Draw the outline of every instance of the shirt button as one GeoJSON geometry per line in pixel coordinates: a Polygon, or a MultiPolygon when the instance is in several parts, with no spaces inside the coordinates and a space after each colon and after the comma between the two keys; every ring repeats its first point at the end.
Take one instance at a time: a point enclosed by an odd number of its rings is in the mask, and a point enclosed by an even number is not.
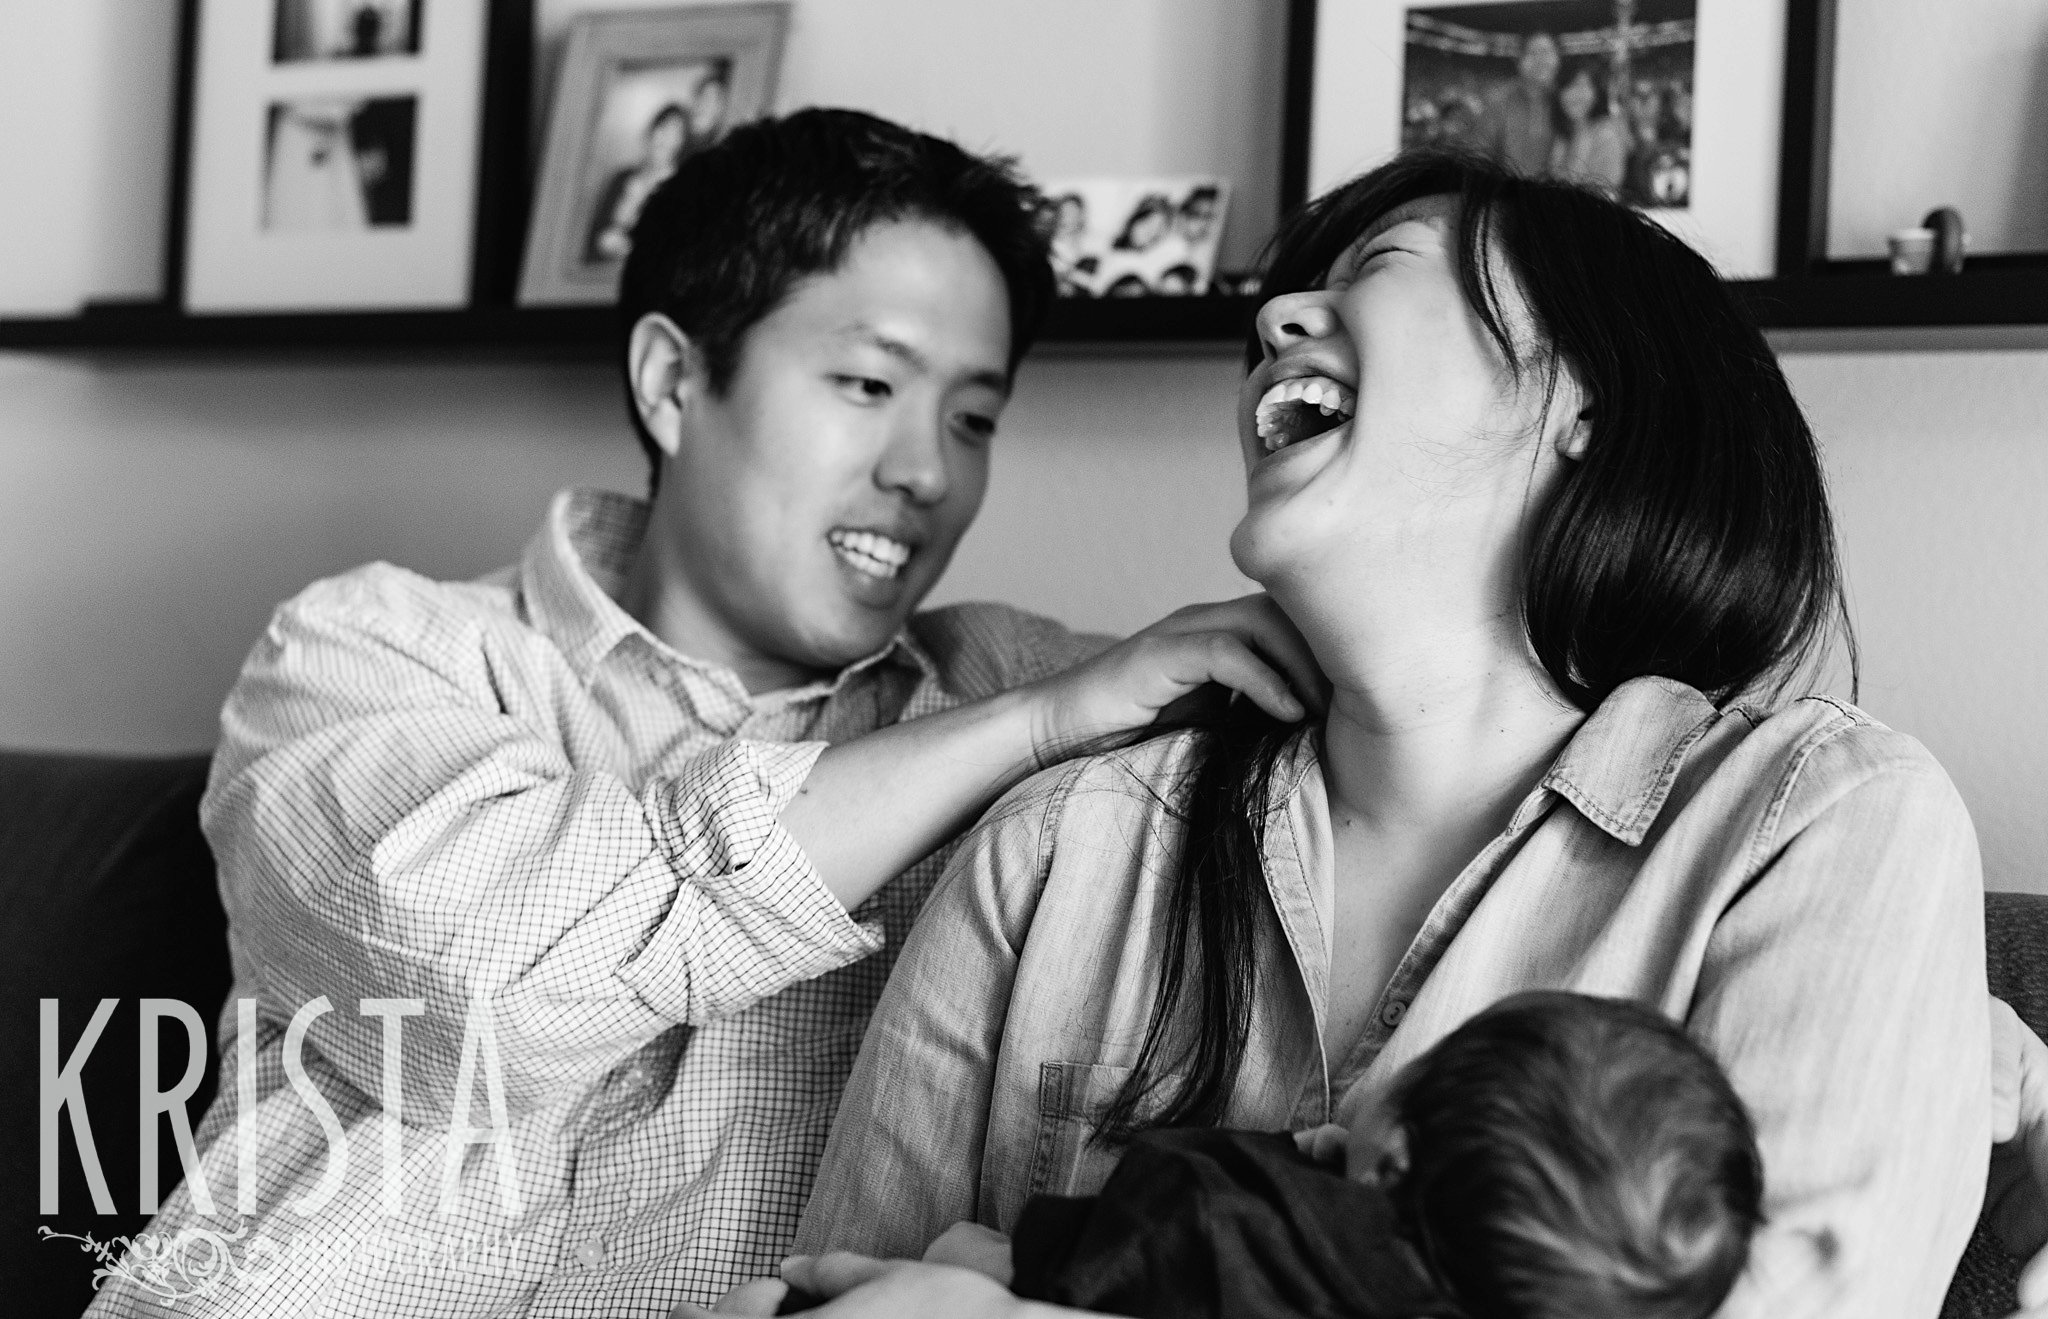
{"type": "Polygon", "coordinates": [[[1399,1025],[1405,1015],[1408,1003],[1399,999],[1394,999],[1386,1003],[1381,1010],[1380,1017],[1384,1025],[1389,1028],[1393,1028],[1399,1025]]]}
{"type": "Polygon", "coordinates": [[[574,1247],[573,1254],[577,1261],[586,1268],[595,1269],[603,1267],[606,1259],[606,1250],[602,1239],[593,1237],[585,1240],[574,1247]]]}

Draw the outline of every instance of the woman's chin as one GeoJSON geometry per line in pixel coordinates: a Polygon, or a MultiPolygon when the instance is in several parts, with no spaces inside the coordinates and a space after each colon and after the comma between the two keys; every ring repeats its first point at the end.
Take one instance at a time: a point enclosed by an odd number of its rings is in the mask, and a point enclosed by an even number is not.
{"type": "Polygon", "coordinates": [[[1284,541],[1269,524],[1264,510],[1254,507],[1246,512],[1232,531],[1228,544],[1231,559],[1240,572],[1254,582],[1269,589],[1274,578],[1284,572],[1288,556],[1284,552],[1284,541]]]}

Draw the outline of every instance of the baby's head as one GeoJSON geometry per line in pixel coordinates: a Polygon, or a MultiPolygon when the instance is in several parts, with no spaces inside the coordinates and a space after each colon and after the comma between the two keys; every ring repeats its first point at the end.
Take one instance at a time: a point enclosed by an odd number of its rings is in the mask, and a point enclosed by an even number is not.
{"type": "Polygon", "coordinates": [[[1406,1069],[1386,1106],[1355,1124],[1349,1141],[1352,1174],[1384,1183],[1422,1255],[1469,1319],[1702,1319],[1716,1311],[1743,1268],[1751,1235],[1761,1221],[1762,1170],[1750,1118],[1715,1062],[1675,1024],[1634,1003],[1562,993],[1531,993],[1504,1000],[1460,1027],[1406,1069]]]}

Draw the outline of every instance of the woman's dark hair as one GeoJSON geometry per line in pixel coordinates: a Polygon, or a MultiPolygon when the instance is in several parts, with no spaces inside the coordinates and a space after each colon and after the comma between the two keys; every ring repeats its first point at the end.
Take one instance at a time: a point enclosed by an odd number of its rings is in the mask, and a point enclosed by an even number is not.
{"type": "MultiPolygon", "coordinates": [[[[1853,683],[1856,667],[1820,459],[1813,437],[1769,347],[1707,261],[1671,234],[1624,206],[1571,183],[1522,177],[1482,158],[1434,151],[1405,154],[1292,213],[1269,246],[1261,290],[1268,297],[1320,287],[1334,261],[1377,219],[1410,200],[1443,195],[1456,199],[1458,279],[1467,301],[1518,381],[1553,392],[1566,375],[1581,390],[1591,434],[1585,450],[1532,521],[1521,592],[1524,623],[1533,652],[1565,698],[1589,713],[1625,681],[1651,675],[1682,681],[1722,704],[1760,686],[1780,695],[1823,658],[1838,620],[1853,683]]],[[[1122,1139],[1148,1126],[1211,1125],[1223,1120],[1242,1055],[1257,973],[1251,934],[1261,916],[1266,785],[1292,731],[1240,700],[1208,725],[1208,743],[1176,804],[1186,832],[1168,914],[1160,988],[1133,1074],[1098,1121],[1102,1136],[1122,1139]]],[[[1264,357],[1256,333],[1247,346],[1247,370],[1264,357]]]]}
{"type": "Polygon", "coordinates": [[[1389,1192],[1422,1257],[1468,1319],[1706,1319],[1718,1310],[1746,1263],[1751,1238],[1762,1221],[1763,1171],[1751,1118],[1721,1069],[1681,1028],[1639,1003],[1558,992],[1536,992],[1505,999],[1460,1026],[1402,1072],[1393,1102],[1406,1142],[1407,1162],[1389,1192]]]}
{"type": "Polygon", "coordinates": [[[626,345],[633,326],[648,312],[663,312],[703,350],[712,389],[725,391],[737,370],[745,333],[783,302],[799,279],[835,271],[856,239],[877,223],[920,219],[972,236],[992,257],[1008,289],[1011,371],[1030,348],[1054,295],[1048,238],[1038,218],[1039,196],[1006,158],[976,156],[949,142],[865,113],[839,109],[809,109],[738,126],[710,146],[687,155],[673,174],[649,197],[635,224],[619,287],[620,362],[633,422],[657,476],[660,453],[634,408],[626,345]]]}

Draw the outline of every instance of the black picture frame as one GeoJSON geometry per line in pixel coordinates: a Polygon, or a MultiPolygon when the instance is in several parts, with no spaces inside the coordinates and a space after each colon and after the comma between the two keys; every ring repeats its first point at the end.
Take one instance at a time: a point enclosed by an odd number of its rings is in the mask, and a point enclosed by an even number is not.
{"type": "MultiPolygon", "coordinates": [[[[478,164],[479,219],[468,308],[447,311],[188,316],[181,312],[183,193],[188,162],[181,148],[173,157],[170,217],[165,236],[166,297],[88,305],[78,315],[0,319],[0,347],[36,349],[238,349],[345,348],[610,355],[616,331],[608,308],[519,308],[512,305],[526,222],[526,129],[532,53],[532,0],[495,0],[485,73],[485,143],[478,164]]],[[[1891,277],[1878,260],[1828,260],[1826,246],[1837,0],[1788,0],[1775,278],[1735,282],[1731,287],[1762,325],[1773,330],[1982,330],[1994,344],[2008,330],[2048,327],[2048,254],[1973,255],[1959,275],[1891,277]]],[[[1257,305],[1255,296],[1063,301],[1053,307],[1042,340],[1053,345],[1111,348],[1127,344],[1191,345],[1241,342],[1257,305]]],[[[1283,210],[1304,198],[1308,174],[1307,131],[1317,0],[1289,0],[1280,179],[1283,210]]],[[[198,0],[185,0],[181,15],[178,116],[189,115],[192,40],[198,0]]],[[[1962,342],[1966,339],[1902,340],[1905,344],[1962,342]]],[[[173,138],[188,141],[187,124],[173,138]]]]}
{"type": "MultiPolygon", "coordinates": [[[[1763,327],[1776,330],[1836,330],[2048,326],[2048,254],[1974,255],[1959,274],[1893,277],[1882,260],[1828,258],[1827,252],[1838,0],[1786,0],[1785,62],[1783,75],[1774,276],[1730,282],[1733,290],[1763,327]]],[[[1318,0],[1290,0],[1281,164],[1283,212],[1307,200],[1318,0]]]]}
{"type": "MultiPolygon", "coordinates": [[[[1759,207],[1768,238],[1756,255],[1782,275],[1788,234],[1804,223],[1804,208],[1812,204],[1811,178],[1815,129],[1821,133],[1818,159],[1825,160],[1826,109],[1831,92],[1833,0],[1785,0],[1787,39],[1776,174],[1760,170],[1754,181],[1760,199],[1769,185],[1776,184],[1776,201],[1759,207]]],[[[1319,0],[1290,0],[1282,154],[1283,212],[1307,201],[1314,150],[1316,103],[1315,75],[1323,5],[1319,0]]],[[[1742,284],[1772,282],[1766,279],[1734,281],[1742,284]]],[[[1824,224],[1825,195],[1819,199],[1824,224]]]]}
{"type": "MultiPolygon", "coordinates": [[[[310,321],[340,319],[392,325],[394,317],[427,316],[444,324],[469,312],[511,306],[525,232],[527,179],[524,122],[530,91],[534,0],[487,0],[483,7],[480,96],[474,164],[466,300],[461,307],[413,310],[208,312],[189,309],[190,224],[204,0],[181,0],[178,22],[171,153],[163,261],[163,295],[155,302],[86,309],[81,319],[123,318],[135,315],[177,316],[200,338],[232,343],[239,336],[210,334],[198,323],[243,324],[293,336],[291,328],[310,321]]],[[[147,341],[151,332],[136,325],[135,338],[147,341]]]]}

